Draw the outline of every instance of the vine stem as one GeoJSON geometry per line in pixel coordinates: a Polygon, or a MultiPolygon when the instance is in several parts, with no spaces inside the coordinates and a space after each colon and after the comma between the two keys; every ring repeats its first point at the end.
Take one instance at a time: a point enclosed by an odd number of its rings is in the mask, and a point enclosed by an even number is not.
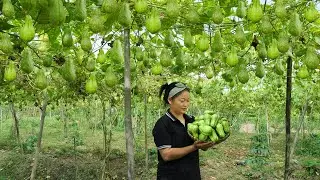
{"type": "Polygon", "coordinates": [[[264,5],[264,12],[265,12],[267,0],[265,0],[264,5]]]}
{"type": "Polygon", "coordinates": [[[243,57],[248,53],[251,48],[251,47],[250,45],[246,52],[242,55],[240,56],[243,57]]]}
{"type": "Polygon", "coordinates": [[[23,43],[27,45],[34,53],[35,54],[36,54],[39,59],[41,59],[40,55],[37,53],[35,49],[26,42],[23,41],[23,43]]]}

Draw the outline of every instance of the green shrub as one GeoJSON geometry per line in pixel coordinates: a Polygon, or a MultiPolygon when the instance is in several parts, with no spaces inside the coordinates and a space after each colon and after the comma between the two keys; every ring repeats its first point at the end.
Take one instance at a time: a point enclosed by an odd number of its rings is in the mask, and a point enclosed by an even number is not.
{"type": "Polygon", "coordinates": [[[33,135],[31,135],[25,140],[26,141],[22,143],[23,151],[26,153],[31,153],[35,151],[35,145],[38,139],[37,136],[33,135]]]}
{"type": "Polygon", "coordinates": [[[298,141],[297,147],[296,154],[301,155],[307,155],[316,157],[320,157],[320,135],[318,134],[310,134],[310,135],[303,139],[299,142],[298,141]]]}
{"type": "Polygon", "coordinates": [[[320,161],[318,160],[307,160],[303,162],[302,161],[302,165],[306,170],[310,176],[316,176],[320,174],[320,161]]]}

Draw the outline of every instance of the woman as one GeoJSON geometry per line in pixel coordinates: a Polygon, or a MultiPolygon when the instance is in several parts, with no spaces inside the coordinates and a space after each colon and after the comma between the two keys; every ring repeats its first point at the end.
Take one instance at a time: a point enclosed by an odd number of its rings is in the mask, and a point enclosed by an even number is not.
{"type": "Polygon", "coordinates": [[[158,150],[158,159],[157,180],[201,180],[199,162],[199,149],[206,150],[214,145],[209,142],[194,141],[187,133],[187,124],[194,121],[194,117],[186,115],[190,102],[189,89],[187,86],[179,82],[172,82],[174,83],[162,85],[160,91],[160,98],[164,92],[163,100],[166,105],[169,105],[169,109],[156,123],[153,130],[154,141],[158,150]]]}

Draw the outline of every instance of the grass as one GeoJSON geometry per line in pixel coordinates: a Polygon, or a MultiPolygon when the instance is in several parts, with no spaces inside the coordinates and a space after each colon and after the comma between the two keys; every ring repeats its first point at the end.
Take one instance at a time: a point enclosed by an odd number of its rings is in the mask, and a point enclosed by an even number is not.
{"type": "MultiPolygon", "coordinates": [[[[101,129],[94,130],[89,128],[88,122],[82,121],[76,122],[71,120],[68,124],[69,130],[67,138],[64,133],[64,122],[53,118],[46,118],[42,144],[42,152],[37,174],[37,179],[100,179],[103,159],[103,137],[101,129]],[[73,135],[78,134],[74,137],[83,143],[76,147],[76,152],[74,152],[73,135]]],[[[268,164],[262,167],[257,170],[248,165],[238,163],[246,160],[250,147],[251,142],[250,137],[253,135],[234,132],[228,140],[207,151],[200,151],[201,173],[204,180],[253,179],[283,179],[284,157],[284,133],[272,139],[270,146],[271,154],[268,160],[268,164]]],[[[0,133],[0,180],[5,179],[26,179],[30,175],[33,156],[33,153],[25,154],[19,153],[18,147],[13,139],[10,135],[10,130],[12,121],[9,119],[2,122],[2,129],[0,133]]],[[[145,171],[144,135],[135,135],[135,171],[137,179],[155,179],[156,173],[157,157],[157,153],[153,143],[153,137],[149,132],[148,137],[149,170],[145,171]]],[[[127,173],[126,169],[125,138],[123,128],[119,127],[113,130],[113,137],[111,146],[112,152],[110,156],[109,169],[110,176],[114,179],[126,179],[127,173]]],[[[320,157],[316,157],[303,154],[296,154],[292,162],[293,171],[292,175],[293,179],[319,179],[320,175],[317,175],[317,169],[312,170],[313,166],[320,160],[320,157]]],[[[23,118],[20,124],[21,138],[23,143],[30,136],[38,134],[39,118],[23,118]]]]}

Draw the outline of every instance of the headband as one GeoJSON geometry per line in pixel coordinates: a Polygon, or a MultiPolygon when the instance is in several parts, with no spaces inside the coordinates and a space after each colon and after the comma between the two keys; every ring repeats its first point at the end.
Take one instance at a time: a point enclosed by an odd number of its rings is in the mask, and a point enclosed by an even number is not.
{"type": "Polygon", "coordinates": [[[187,86],[182,83],[176,83],[174,88],[172,88],[169,92],[168,99],[171,98],[177,94],[188,88],[187,86]]]}

